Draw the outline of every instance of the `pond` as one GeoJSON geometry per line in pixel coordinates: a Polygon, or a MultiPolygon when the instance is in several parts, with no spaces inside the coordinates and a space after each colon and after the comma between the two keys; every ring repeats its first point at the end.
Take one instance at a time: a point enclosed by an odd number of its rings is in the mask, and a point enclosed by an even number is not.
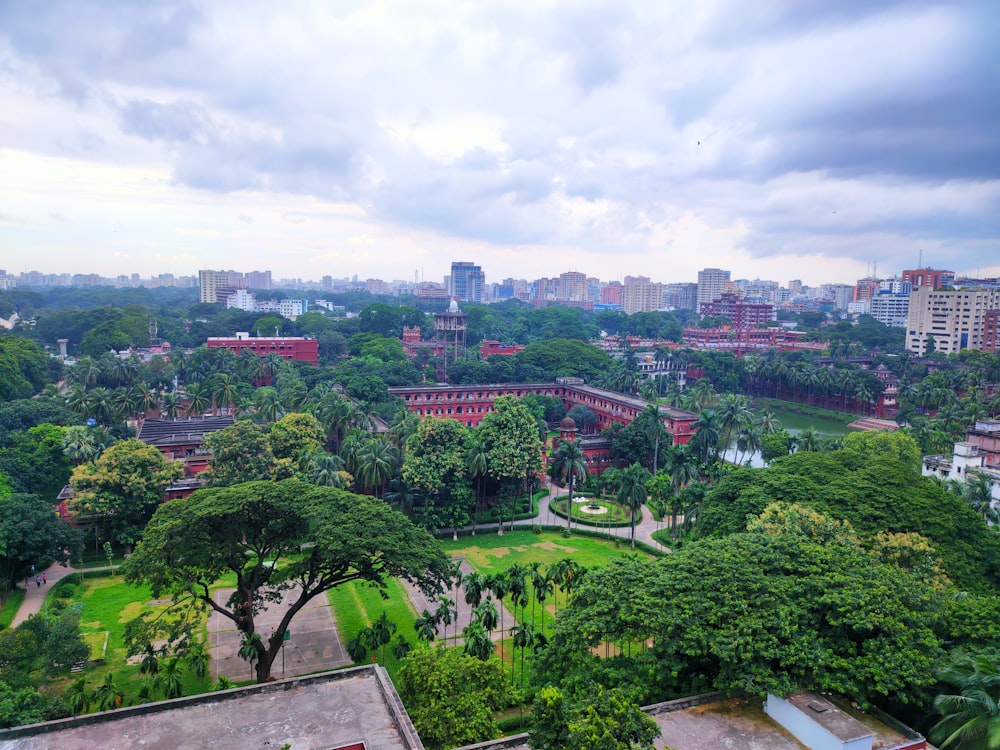
{"type": "MultiPolygon", "coordinates": [[[[757,399],[754,404],[755,416],[767,410],[773,414],[781,426],[796,437],[811,426],[821,439],[842,438],[850,432],[847,425],[858,417],[851,415],[825,411],[794,403],[777,401],[769,399],[757,399]]],[[[733,444],[722,453],[724,461],[733,462],[736,458],[737,452],[733,444]]],[[[751,466],[759,468],[765,466],[758,452],[749,456],[751,466]]],[[[746,454],[740,454],[741,463],[746,464],[747,458],[746,454]]]]}

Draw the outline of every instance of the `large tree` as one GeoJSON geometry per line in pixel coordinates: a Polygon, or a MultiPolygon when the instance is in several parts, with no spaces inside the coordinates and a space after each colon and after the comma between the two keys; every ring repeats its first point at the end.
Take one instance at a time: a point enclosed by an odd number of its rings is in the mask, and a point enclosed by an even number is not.
{"type": "Polygon", "coordinates": [[[32,565],[41,563],[43,559],[50,558],[60,562],[66,562],[80,545],[80,534],[55,514],[51,503],[34,495],[26,494],[16,494],[6,495],[0,490],[0,587],[7,591],[28,573],[32,565]]]}
{"type": "MultiPolygon", "coordinates": [[[[339,585],[361,579],[383,589],[389,578],[405,578],[431,593],[438,592],[449,574],[448,561],[433,538],[381,501],[329,487],[314,487],[296,480],[277,482],[253,482],[226,488],[205,489],[161,506],[147,527],[139,545],[124,566],[126,581],[150,584],[154,597],[170,593],[177,608],[197,601],[231,621],[244,638],[244,644],[255,653],[256,676],[260,683],[269,679],[272,662],[280,650],[284,633],[296,614],[314,598],[339,585]],[[268,606],[275,606],[282,594],[287,597],[281,620],[270,636],[257,632],[256,617],[268,606]],[[236,589],[224,604],[214,600],[212,588],[219,579],[227,575],[235,577],[236,589]]],[[[130,625],[132,650],[142,650],[152,639],[165,637],[147,618],[141,618],[130,625]]],[[[190,633],[179,630],[165,634],[172,641],[181,640],[190,633]]]]}
{"type": "MultiPolygon", "coordinates": [[[[529,409],[515,397],[505,395],[495,398],[492,412],[485,416],[477,431],[480,439],[489,451],[489,473],[502,484],[507,485],[508,491],[513,495],[522,483],[530,490],[530,480],[542,470],[541,443],[535,418],[529,409]]],[[[502,519],[498,530],[502,533],[503,524],[502,519]]]]}
{"type": "Polygon", "coordinates": [[[419,425],[408,441],[403,467],[403,478],[408,485],[421,491],[424,501],[416,516],[419,523],[432,531],[447,525],[455,527],[469,522],[474,497],[467,457],[472,441],[470,430],[457,420],[426,417],[419,425]]]}
{"type": "Polygon", "coordinates": [[[182,464],[167,459],[155,448],[133,438],[114,444],[103,452],[97,460],[81,465],[74,470],[70,481],[75,493],[73,504],[75,509],[103,517],[107,520],[112,537],[122,545],[132,545],[138,540],[144,527],[164,498],[164,492],[173,482],[184,475],[182,464]]]}

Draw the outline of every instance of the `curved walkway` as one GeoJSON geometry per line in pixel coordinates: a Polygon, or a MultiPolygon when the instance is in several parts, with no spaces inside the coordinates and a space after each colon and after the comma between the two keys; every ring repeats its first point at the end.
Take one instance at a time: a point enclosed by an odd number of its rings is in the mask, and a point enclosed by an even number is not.
{"type": "Polygon", "coordinates": [[[33,574],[28,580],[25,595],[13,620],[10,627],[15,628],[30,617],[41,612],[48,592],[54,584],[63,578],[74,573],[86,573],[110,570],[109,566],[81,569],[75,569],[71,566],[54,563],[43,571],[37,571],[38,575],[45,574],[46,582],[40,586],[36,585],[33,574]]]}
{"type": "MultiPolygon", "coordinates": [[[[546,481],[545,486],[550,489],[550,494],[538,500],[539,513],[532,518],[515,521],[515,524],[535,523],[548,526],[565,526],[566,519],[551,511],[549,506],[551,498],[563,497],[568,494],[568,488],[561,488],[546,481]]],[[[635,539],[645,543],[662,552],[670,552],[670,549],[653,539],[652,533],[661,528],[669,528],[664,524],[656,522],[650,510],[644,505],[642,509],[642,516],[635,528],[635,539]]],[[[599,533],[603,532],[610,536],[629,541],[630,531],[629,526],[606,529],[595,526],[582,526],[582,528],[599,533]]],[[[476,526],[476,533],[486,531],[497,531],[498,523],[489,523],[476,526]]],[[[465,526],[460,531],[472,531],[472,526],[465,526]]],[[[578,528],[574,522],[573,528],[578,528]]]]}

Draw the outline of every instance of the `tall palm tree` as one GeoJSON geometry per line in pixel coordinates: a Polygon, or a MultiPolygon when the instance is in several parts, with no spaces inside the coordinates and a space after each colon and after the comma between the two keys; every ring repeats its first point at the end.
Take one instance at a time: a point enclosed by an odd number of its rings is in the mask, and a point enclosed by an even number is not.
{"type": "Polygon", "coordinates": [[[414,629],[418,639],[428,643],[434,640],[436,636],[436,630],[438,622],[437,615],[425,609],[424,609],[419,617],[414,620],[414,629]]]}
{"type": "Polygon", "coordinates": [[[110,427],[115,411],[112,395],[112,392],[102,386],[98,386],[89,392],[87,400],[87,413],[103,426],[110,427]]]}
{"type": "Polygon", "coordinates": [[[630,534],[630,545],[634,550],[635,544],[635,532],[636,514],[640,512],[648,494],[647,483],[649,475],[646,469],[636,462],[620,472],[619,484],[616,494],[617,500],[623,505],[629,508],[631,513],[630,534]]]}
{"type": "Polygon", "coordinates": [[[228,413],[239,397],[240,381],[234,376],[228,373],[223,373],[216,376],[215,377],[212,389],[212,402],[217,412],[220,409],[225,409],[228,413]]]}
{"type": "Polygon", "coordinates": [[[553,455],[553,462],[551,466],[551,474],[552,478],[568,485],[568,491],[566,511],[567,515],[567,530],[571,529],[571,522],[573,506],[573,491],[575,482],[585,480],[587,476],[587,458],[581,446],[580,439],[570,441],[563,441],[553,455]]]}
{"type": "Polygon", "coordinates": [[[658,469],[658,461],[661,442],[665,442],[669,440],[670,436],[659,414],[659,407],[655,404],[650,404],[645,409],[646,436],[652,445],[652,461],[651,472],[654,476],[658,469]]]}
{"type": "Polygon", "coordinates": [[[476,609],[480,604],[486,589],[486,582],[484,576],[475,571],[472,571],[463,577],[464,600],[470,607],[470,625],[476,609]]]}
{"type": "Polygon", "coordinates": [[[124,694],[115,681],[113,673],[110,672],[105,675],[103,682],[96,688],[91,701],[96,704],[101,711],[110,710],[121,707],[124,698],[124,694]]]}
{"type": "Polygon", "coordinates": [[[161,403],[161,414],[162,414],[171,419],[177,418],[180,405],[178,397],[173,392],[169,392],[163,395],[161,403]]]}
{"type": "Polygon", "coordinates": [[[207,384],[203,381],[195,381],[186,385],[183,393],[188,402],[186,413],[189,416],[205,414],[211,402],[211,392],[207,384]]]}
{"type": "Polygon", "coordinates": [[[696,431],[689,444],[703,462],[708,463],[717,459],[720,441],[719,418],[715,410],[705,410],[700,413],[695,425],[696,431]]]}
{"type": "Polygon", "coordinates": [[[377,435],[366,441],[357,459],[358,463],[358,477],[365,489],[372,488],[377,498],[384,494],[386,483],[398,472],[400,455],[397,447],[391,443],[385,435],[377,435]]]}
{"type": "Polygon", "coordinates": [[[472,535],[475,535],[478,522],[478,511],[482,502],[485,482],[489,472],[489,448],[478,434],[474,434],[465,457],[466,467],[471,478],[477,480],[476,499],[473,521],[472,535]]]}
{"type": "Polygon", "coordinates": [[[463,649],[464,653],[482,661],[488,661],[490,657],[494,652],[494,646],[491,637],[484,625],[480,622],[470,622],[470,624],[463,629],[463,634],[465,641],[463,649]]]}
{"type": "MultiPolygon", "coordinates": [[[[524,649],[535,644],[535,632],[532,623],[523,623],[520,625],[516,625],[512,626],[511,631],[513,646],[521,649],[520,687],[523,691],[524,683],[524,649]]],[[[512,656],[511,675],[511,680],[513,684],[514,661],[512,656]]]]}
{"type": "Polygon", "coordinates": [[[277,422],[284,414],[284,409],[276,389],[270,386],[266,386],[257,389],[252,396],[254,410],[260,418],[267,422],[277,422]]]}
{"type": "Polygon", "coordinates": [[[940,681],[956,689],[955,693],[939,694],[934,701],[934,708],[943,718],[930,729],[930,736],[944,750],[994,750],[1000,746],[1000,659],[994,653],[973,655],[962,654],[954,657],[952,663],[939,674],[940,681]]]}

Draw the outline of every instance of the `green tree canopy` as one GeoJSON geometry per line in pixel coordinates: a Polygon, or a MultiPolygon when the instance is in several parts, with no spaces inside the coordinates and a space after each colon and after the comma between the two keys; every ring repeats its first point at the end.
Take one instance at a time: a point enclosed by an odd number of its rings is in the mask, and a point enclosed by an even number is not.
{"type": "Polygon", "coordinates": [[[455,649],[422,646],[410,652],[402,662],[397,679],[399,691],[421,739],[430,750],[447,748],[480,742],[502,736],[494,714],[509,702],[509,690],[503,666],[496,656],[484,661],[455,649]]]}
{"type": "Polygon", "coordinates": [[[468,522],[474,498],[466,458],[472,439],[471,431],[456,419],[428,417],[421,421],[408,440],[403,467],[403,478],[409,485],[422,493],[422,503],[417,507],[416,517],[421,524],[432,531],[445,526],[459,526],[468,522]]]}
{"type": "Polygon", "coordinates": [[[146,524],[163,501],[165,490],[184,474],[182,464],[167,459],[154,447],[132,438],[114,444],[102,453],[97,460],[77,467],[70,478],[74,492],[73,505],[76,510],[101,516],[107,520],[111,535],[121,544],[132,545],[139,539],[146,524]]]}
{"type": "Polygon", "coordinates": [[[216,487],[229,486],[240,483],[275,478],[277,464],[265,431],[260,425],[244,419],[225,429],[205,436],[204,444],[212,451],[212,463],[208,473],[208,478],[211,485],[216,487]]]}
{"type": "Polygon", "coordinates": [[[0,583],[6,591],[27,574],[33,564],[40,564],[47,558],[62,562],[67,561],[80,547],[80,532],[74,529],[55,514],[51,503],[35,495],[14,493],[10,494],[0,492],[0,583]]]}
{"type": "MultiPolygon", "coordinates": [[[[380,500],[328,487],[316,487],[294,480],[278,482],[253,482],[225,488],[204,489],[161,506],[147,527],[139,545],[123,566],[127,582],[149,584],[155,597],[171,593],[177,606],[188,604],[193,599],[231,621],[257,655],[255,666],[258,682],[266,681],[284,634],[295,615],[312,599],[335,587],[358,579],[384,589],[389,578],[406,578],[429,592],[437,592],[448,578],[449,563],[435,539],[380,500]],[[269,637],[257,631],[256,618],[264,608],[277,605],[283,592],[288,600],[280,622],[269,637]],[[235,577],[236,589],[227,602],[219,603],[212,597],[214,583],[227,574],[235,577]]],[[[142,616],[130,625],[131,648],[137,653],[156,637],[164,637],[148,617],[142,616]]],[[[185,633],[178,631],[165,634],[171,640],[182,639],[185,633]]]]}

